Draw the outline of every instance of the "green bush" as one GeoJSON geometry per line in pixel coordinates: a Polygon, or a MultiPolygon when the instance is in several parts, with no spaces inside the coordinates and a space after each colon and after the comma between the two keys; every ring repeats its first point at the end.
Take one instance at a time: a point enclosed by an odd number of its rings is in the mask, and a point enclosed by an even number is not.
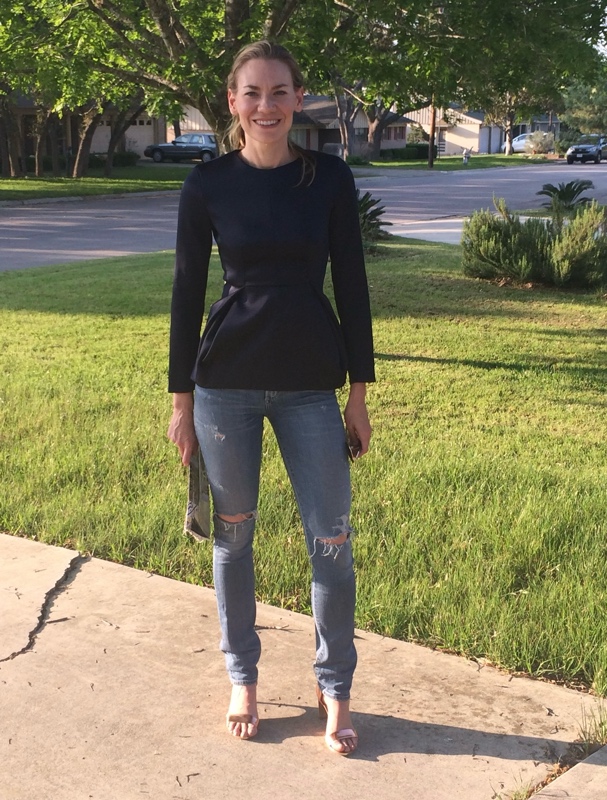
{"type": "Polygon", "coordinates": [[[559,137],[555,142],[555,151],[560,155],[564,155],[569,147],[576,143],[581,135],[580,131],[576,130],[561,130],[559,137]]]}
{"type": "MultiPolygon", "coordinates": [[[[28,155],[26,161],[26,168],[28,172],[35,172],[35,155],[28,155]]],[[[51,156],[43,156],[43,170],[46,172],[50,172],[52,169],[52,161],[51,156]]],[[[62,171],[64,171],[66,166],[65,157],[61,155],[59,158],[59,166],[62,171]]]]}
{"type": "MultiPolygon", "coordinates": [[[[129,167],[134,166],[138,163],[140,156],[136,153],[132,151],[114,152],[113,167],[129,167]]],[[[99,169],[104,167],[107,156],[107,153],[90,153],[88,167],[94,169],[99,169]]],[[[28,172],[35,172],[35,155],[29,155],[26,160],[26,168],[28,172]]],[[[43,171],[48,172],[52,171],[52,160],[50,156],[45,155],[43,158],[43,171]]],[[[64,155],[59,155],[59,166],[62,172],[66,170],[66,160],[64,155]]],[[[71,163],[73,164],[76,157],[74,153],[71,157],[71,163]]]]}
{"type": "Polygon", "coordinates": [[[555,141],[553,132],[546,133],[541,131],[534,131],[525,143],[525,149],[528,154],[546,154],[554,151],[555,141]]]}
{"type": "Polygon", "coordinates": [[[385,212],[385,208],[378,205],[380,201],[372,197],[371,193],[367,191],[364,195],[360,195],[360,189],[356,189],[357,195],[360,225],[363,242],[366,252],[372,252],[375,248],[375,243],[379,240],[387,237],[388,233],[381,228],[392,224],[387,221],[383,221],[381,218],[385,212]]]}
{"type": "Polygon", "coordinates": [[[462,239],[463,255],[462,264],[464,273],[470,276],[488,279],[508,279],[524,282],[531,281],[560,286],[591,287],[607,283],[607,225],[605,208],[594,202],[582,207],[570,221],[563,221],[562,217],[556,221],[531,218],[524,220],[508,211],[505,200],[494,201],[499,214],[495,215],[487,210],[476,212],[464,223],[462,239]]]}
{"type": "Polygon", "coordinates": [[[584,191],[595,188],[591,180],[583,179],[578,179],[567,182],[561,182],[556,186],[550,183],[544,184],[541,190],[535,193],[539,196],[545,196],[549,198],[549,202],[542,204],[542,207],[554,210],[558,209],[563,213],[568,213],[577,209],[579,206],[590,202],[590,198],[581,196],[584,191]]]}
{"type": "MultiPolygon", "coordinates": [[[[382,160],[391,161],[416,160],[427,160],[429,152],[429,143],[425,142],[410,144],[403,148],[382,149],[381,154],[382,160]]],[[[437,156],[437,147],[435,144],[434,149],[434,155],[437,156]]]]}
{"type": "Polygon", "coordinates": [[[113,166],[118,167],[131,167],[137,165],[140,158],[139,154],[133,151],[126,151],[122,152],[115,152],[113,159],[113,166]]]}
{"type": "Polygon", "coordinates": [[[90,153],[88,161],[88,167],[94,169],[103,168],[105,164],[106,158],[107,153],[90,153]]]}
{"type": "Polygon", "coordinates": [[[353,166],[362,166],[369,165],[369,160],[362,156],[358,155],[348,155],[346,159],[346,164],[353,166]]]}
{"type": "Polygon", "coordinates": [[[593,201],[576,214],[568,223],[563,225],[561,230],[553,245],[552,252],[553,282],[560,286],[569,285],[579,287],[599,286],[607,280],[607,222],[606,209],[593,201]]]}

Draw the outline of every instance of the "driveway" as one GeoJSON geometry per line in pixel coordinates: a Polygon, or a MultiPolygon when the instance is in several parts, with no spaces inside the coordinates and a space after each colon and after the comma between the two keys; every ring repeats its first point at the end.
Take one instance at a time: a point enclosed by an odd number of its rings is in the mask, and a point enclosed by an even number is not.
{"type": "MultiPolygon", "coordinates": [[[[0,271],[63,263],[71,261],[174,249],[178,192],[155,195],[132,195],[0,208],[0,271]]],[[[599,202],[607,203],[607,165],[569,165],[560,162],[553,165],[449,172],[441,171],[439,161],[434,171],[423,170],[355,169],[357,183],[362,191],[369,191],[386,205],[387,219],[394,223],[393,232],[424,238],[426,229],[436,230],[438,224],[429,225],[429,221],[442,219],[439,229],[457,230],[457,223],[448,224],[444,218],[466,216],[476,209],[492,207],[492,195],[505,197],[510,207],[518,209],[540,207],[542,199],[535,194],[545,182],[557,183],[578,178],[590,178],[596,187],[592,194],[599,202]]],[[[450,241],[457,240],[458,234],[453,232],[450,241]]]]}

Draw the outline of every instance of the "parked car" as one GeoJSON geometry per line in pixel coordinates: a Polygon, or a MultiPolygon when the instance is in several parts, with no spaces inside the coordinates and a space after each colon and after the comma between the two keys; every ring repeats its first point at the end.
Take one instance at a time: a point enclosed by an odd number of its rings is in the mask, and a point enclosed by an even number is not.
{"type": "Polygon", "coordinates": [[[175,162],[187,159],[200,159],[206,163],[219,155],[215,134],[194,132],[181,135],[171,142],[167,143],[149,145],[144,151],[144,156],[151,158],[157,163],[161,162],[166,158],[175,162]]]}
{"type": "Polygon", "coordinates": [[[580,160],[583,164],[587,161],[592,161],[597,164],[600,163],[603,157],[607,152],[607,136],[596,134],[582,135],[577,142],[566,150],[566,158],[568,165],[580,160]]]}
{"type": "MultiPolygon", "coordinates": [[[[533,134],[530,132],[519,135],[512,140],[512,153],[525,153],[530,152],[528,148],[527,144],[530,138],[533,134]]],[[[505,153],[506,147],[506,143],[505,141],[501,148],[501,152],[505,153]]]]}
{"type": "MultiPolygon", "coordinates": [[[[522,153],[527,152],[525,146],[527,141],[531,135],[531,133],[523,133],[518,136],[513,138],[512,143],[512,153],[522,153]]],[[[505,153],[506,149],[506,142],[502,143],[501,152],[505,153]]]]}

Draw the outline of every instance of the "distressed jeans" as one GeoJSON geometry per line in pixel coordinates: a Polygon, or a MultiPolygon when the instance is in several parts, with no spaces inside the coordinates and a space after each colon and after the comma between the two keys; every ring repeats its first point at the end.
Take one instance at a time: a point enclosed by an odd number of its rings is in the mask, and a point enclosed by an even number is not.
{"type": "Polygon", "coordinates": [[[231,683],[243,685],[256,683],[261,646],[255,627],[256,616],[253,541],[257,512],[264,417],[271,423],[293,488],[301,516],[312,569],[311,595],[316,635],[315,674],[320,687],[327,695],[339,700],[348,700],[357,657],[354,642],[355,581],[349,519],[351,499],[350,478],[344,427],[334,391],[309,391],[283,392],[252,390],[207,389],[196,386],[194,416],[197,436],[205,462],[214,504],[214,578],[222,636],[221,645],[231,683]],[[319,541],[339,537],[345,533],[349,536],[343,544],[334,545],[319,541]],[[219,517],[248,515],[243,522],[230,523],[219,517]]]}

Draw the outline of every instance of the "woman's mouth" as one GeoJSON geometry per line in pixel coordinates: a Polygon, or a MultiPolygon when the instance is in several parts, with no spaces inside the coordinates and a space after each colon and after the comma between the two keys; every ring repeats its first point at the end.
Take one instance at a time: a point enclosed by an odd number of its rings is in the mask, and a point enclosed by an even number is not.
{"type": "Polygon", "coordinates": [[[256,124],[262,127],[271,127],[275,126],[279,124],[279,120],[276,119],[272,120],[265,120],[257,119],[259,120],[254,120],[255,124],[256,124]]]}

